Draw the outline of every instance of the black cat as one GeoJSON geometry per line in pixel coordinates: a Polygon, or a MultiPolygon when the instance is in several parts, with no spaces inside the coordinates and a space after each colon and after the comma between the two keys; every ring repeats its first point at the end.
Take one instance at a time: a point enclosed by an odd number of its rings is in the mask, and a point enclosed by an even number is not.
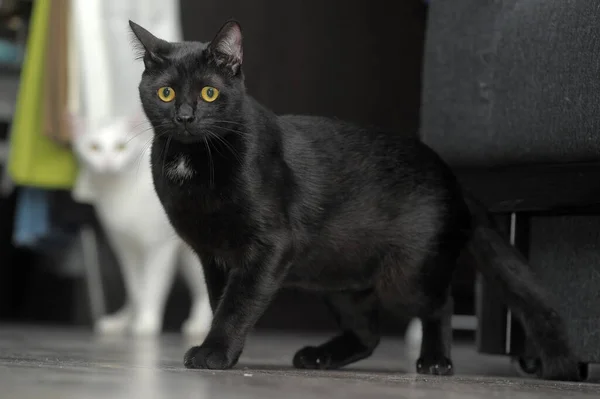
{"type": "Polygon", "coordinates": [[[293,357],[296,368],[335,369],[370,356],[379,343],[378,310],[383,307],[399,315],[420,317],[423,322],[423,343],[417,367],[418,373],[446,375],[453,373],[450,352],[452,306],[448,288],[460,252],[466,247],[479,261],[481,273],[503,290],[505,299],[519,317],[539,353],[545,379],[580,380],[579,365],[571,353],[562,321],[550,306],[522,258],[493,229],[484,210],[473,202],[468,206],[452,172],[436,154],[414,137],[319,117],[277,116],[246,94],[242,69],[242,37],[240,27],[234,20],[225,24],[209,45],[195,42],[171,43],[161,40],[133,22],[129,23],[139,43],[145,69],[139,87],[143,107],[156,132],[152,147],[152,166],[155,189],[176,231],[197,253],[202,261],[214,314],[213,326],[203,344],[188,351],[184,361],[187,368],[227,369],[237,364],[247,335],[279,289],[287,285],[323,292],[343,332],[320,346],[303,348],[293,357]]]}

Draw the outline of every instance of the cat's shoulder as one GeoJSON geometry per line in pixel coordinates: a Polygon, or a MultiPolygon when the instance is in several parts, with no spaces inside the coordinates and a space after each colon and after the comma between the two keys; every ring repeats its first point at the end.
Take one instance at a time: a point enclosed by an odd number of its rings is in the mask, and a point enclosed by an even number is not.
{"type": "Polygon", "coordinates": [[[353,141],[366,133],[365,129],[355,124],[340,119],[320,116],[298,115],[283,115],[279,117],[279,125],[283,133],[283,137],[292,137],[294,141],[300,137],[312,142],[317,141],[335,142],[341,140],[351,140],[353,141]]]}

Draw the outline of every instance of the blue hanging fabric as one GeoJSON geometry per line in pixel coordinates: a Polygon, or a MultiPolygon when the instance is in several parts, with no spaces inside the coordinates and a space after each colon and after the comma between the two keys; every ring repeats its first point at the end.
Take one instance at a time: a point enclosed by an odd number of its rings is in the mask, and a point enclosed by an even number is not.
{"type": "Polygon", "coordinates": [[[22,187],[18,194],[15,216],[15,225],[13,235],[14,244],[18,246],[32,248],[36,247],[43,238],[48,236],[50,229],[48,191],[44,189],[33,187],[22,187]]]}
{"type": "MultiPolygon", "coordinates": [[[[65,196],[60,197],[59,192],[35,187],[24,186],[19,189],[15,213],[15,221],[13,233],[13,242],[15,246],[22,247],[48,254],[61,253],[70,245],[77,232],[77,228],[73,227],[74,222],[65,217],[65,211],[58,208],[69,207],[69,214],[73,213],[76,221],[82,217],[82,210],[66,201],[65,196]]],[[[69,193],[64,191],[65,195],[69,193]]]]}

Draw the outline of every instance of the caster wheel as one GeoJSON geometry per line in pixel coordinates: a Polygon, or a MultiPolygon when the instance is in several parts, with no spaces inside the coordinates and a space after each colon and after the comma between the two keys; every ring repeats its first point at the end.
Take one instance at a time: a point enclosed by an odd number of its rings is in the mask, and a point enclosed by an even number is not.
{"type": "Polygon", "coordinates": [[[538,378],[541,367],[540,360],[536,358],[524,357],[513,357],[511,360],[511,365],[517,372],[520,376],[528,378],[538,378]]]}
{"type": "MultiPolygon", "coordinates": [[[[511,364],[520,376],[527,378],[539,378],[539,374],[541,366],[541,362],[538,358],[524,357],[513,357],[511,360],[511,364]]],[[[589,376],[589,364],[585,363],[580,363],[579,368],[582,381],[586,381],[589,376]]]]}

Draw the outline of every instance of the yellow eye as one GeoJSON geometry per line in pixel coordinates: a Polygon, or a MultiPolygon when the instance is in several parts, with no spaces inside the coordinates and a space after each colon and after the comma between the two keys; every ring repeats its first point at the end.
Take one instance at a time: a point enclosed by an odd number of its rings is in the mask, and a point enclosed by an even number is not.
{"type": "Polygon", "coordinates": [[[99,149],[99,145],[95,143],[93,143],[90,145],[90,149],[93,151],[98,151],[99,149]]]}
{"type": "Polygon", "coordinates": [[[204,101],[208,102],[212,102],[216,100],[218,98],[219,94],[219,90],[213,87],[209,86],[205,86],[202,90],[201,92],[201,96],[204,101]]]}
{"type": "Polygon", "coordinates": [[[164,102],[170,102],[174,100],[175,96],[175,91],[170,87],[161,87],[158,91],[158,97],[164,102]]]}
{"type": "Polygon", "coordinates": [[[120,143],[116,145],[116,149],[117,151],[121,151],[125,150],[126,146],[126,144],[124,143],[120,143]]]}

